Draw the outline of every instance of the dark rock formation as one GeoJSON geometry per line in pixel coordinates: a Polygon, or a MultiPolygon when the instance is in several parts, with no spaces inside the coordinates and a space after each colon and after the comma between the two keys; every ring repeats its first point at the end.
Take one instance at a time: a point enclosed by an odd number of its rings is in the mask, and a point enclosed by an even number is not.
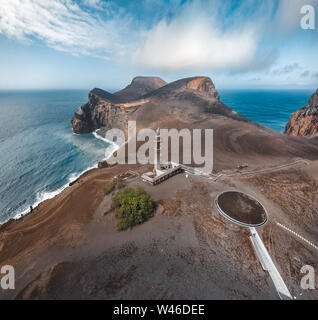
{"type": "Polygon", "coordinates": [[[285,128],[285,133],[291,136],[309,136],[314,135],[318,133],[318,89],[311,97],[308,104],[304,107],[293,114],[285,128]]]}
{"type": "Polygon", "coordinates": [[[98,167],[99,169],[108,168],[114,167],[116,164],[110,164],[106,161],[108,160],[106,160],[98,162],[98,167]]]}
{"type": "Polygon", "coordinates": [[[74,115],[71,122],[72,123],[73,131],[76,133],[88,133],[102,127],[110,127],[114,121],[121,122],[125,118],[121,108],[117,107],[116,105],[121,102],[120,98],[106,91],[99,89],[94,88],[89,94],[89,98],[88,102],[84,105],[78,108],[74,115]]]}
{"type": "MultiPolygon", "coordinates": [[[[72,121],[74,131],[78,133],[87,132],[101,128],[100,134],[109,129],[116,128],[123,130],[127,138],[128,121],[136,121],[137,131],[144,128],[150,128],[155,129],[159,127],[169,129],[174,128],[179,130],[183,128],[192,129],[203,128],[213,128],[214,164],[215,171],[228,167],[236,167],[241,163],[247,163],[252,166],[254,160],[259,166],[266,157],[289,158],[297,158],[316,159],[318,155],[315,138],[307,139],[295,139],[263,127],[256,123],[250,121],[222,103],[211,79],[207,77],[194,77],[175,81],[144,95],[137,100],[126,102],[118,102],[118,97],[99,89],[94,89],[89,95],[89,102],[77,110],[72,121]],[[250,158],[254,153],[259,156],[250,158]]],[[[316,106],[317,96],[313,96],[310,101],[310,106],[316,106]]]]}
{"type": "Polygon", "coordinates": [[[79,177],[78,179],[74,179],[76,180],[70,182],[69,185],[70,186],[74,185],[75,183],[79,182],[79,177]]]}
{"type": "Polygon", "coordinates": [[[154,77],[135,77],[130,84],[124,89],[113,94],[98,88],[93,89],[89,94],[89,101],[84,105],[78,108],[71,121],[74,133],[88,133],[100,128],[104,128],[108,129],[114,127],[114,125],[118,128],[122,128],[123,124],[125,124],[127,120],[127,112],[135,110],[129,107],[129,111],[125,110],[127,107],[126,103],[135,99],[166,84],[166,82],[160,78],[154,77]]]}
{"type": "Polygon", "coordinates": [[[73,129],[75,133],[88,133],[100,128],[106,129],[115,128],[125,130],[128,119],[137,120],[141,123],[145,122],[146,126],[155,121],[160,117],[159,110],[163,116],[167,116],[171,110],[165,107],[162,111],[162,104],[167,104],[167,98],[171,101],[175,100],[174,108],[178,108],[184,117],[188,113],[195,113],[199,116],[206,113],[212,113],[226,116],[240,120],[246,120],[231,109],[223,104],[219,99],[219,95],[211,79],[207,77],[194,77],[179,80],[166,85],[162,86],[165,82],[159,78],[136,77],[128,87],[114,94],[108,92],[100,89],[94,89],[89,94],[89,101],[75,112],[72,122],[73,129]],[[131,98],[144,92],[147,92],[138,99],[126,101],[129,97],[131,98]],[[200,110],[193,112],[197,106],[200,110]],[[190,108],[195,105],[194,110],[190,108]],[[142,111],[136,113],[140,108],[142,111]],[[151,92],[148,91],[154,88],[151,92]]]}

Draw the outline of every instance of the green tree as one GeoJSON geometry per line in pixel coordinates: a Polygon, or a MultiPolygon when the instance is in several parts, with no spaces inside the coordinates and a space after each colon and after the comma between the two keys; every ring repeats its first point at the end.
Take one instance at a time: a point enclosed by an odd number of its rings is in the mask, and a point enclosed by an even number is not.
{"type": "Polygon", "coordinates": [[[139,187],[135,189],[130,188],[126,188],[115,195],[112,199],[112,205],[116,212],[117,216],[119,219],[117,226],[119,230],[124,230],[147,221],[151,216],[154,210],[155,206],[155,202],[151,198],[142,188],[139,187]]]}

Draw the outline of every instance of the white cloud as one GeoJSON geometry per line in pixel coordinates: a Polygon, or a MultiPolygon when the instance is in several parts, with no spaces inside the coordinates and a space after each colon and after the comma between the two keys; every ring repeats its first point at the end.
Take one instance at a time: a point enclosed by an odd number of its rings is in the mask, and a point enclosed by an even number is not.
{"type": "MultiPolygon", "coordinates": [[[[103,58],[107,58],[116,50],[121,50],[122,44],[120,34],[127,32],[129,21],[126,17],[115,16],[104,19],[84,11],[75,2],[68,0],[0,0],[0,32],[8,37],[29,42],[34,38],[42,40],[49,46],[57,50],[65,51],[74,54],[80,54],[98,56],[103,58]]],[[[97,1],[89,1],[93,4],[97,4],[97,1]]]]}
{"type": "Polygon", "coordinates": [[[223,33],[214,25],[205,18],[198,17],[190,21],[186,21],[181,18],[176,19],[169,23],[164,20],[159,23],[151,30],[147,33],[145,43],[135,54],[134,61],[141,63],[152,69],[161,69],[167,71],[173,71],[185,68],[191,68],[195,67],[212,69],[217,70],[226,70],[242,69],[248,66],[255,56],[258,46],[258,40],[253,31],[248,29],[223,33]]]}
{"type": "Polygon", "coordinates": [[[112,3],[111,2],[107,2],[102,0],[82,0],[81,2],[84,6],[97,10],[104,10],[111,9],[112,5],[112,3]]]}
{"type": "Polygon", "coordinates": [[[270,51],[260,55],[259,48],[262,37],[263,20],[257,12],[249,20],[242,16],[243,7],[232,14],[232,21],[228,22],[226,15],[226,4],[216,1],[208,6],[197,1],[184,5],[179,13],[172,20],[163,19],[150,30],[144,33],[143,45],[138,48],[132,56],[133,62],[150,69],[168,72],[183,70],[226,71],[232,72],[263,68],[271,64],[276,58],[275,52],[270,51]]]}
{"type": "Polygon", "coordinates": [[[83,0],[82,2],[84,3],[82,4],[93,7],[98,7],[102,5],[102,1],[100,0],[83,0]]]}
{"type": "MultiPolygon", "coordinates": [[[[160,21],[153,21],[153,25],[144,25],[142,20],[136,20],[122,8],[116,7],[116,3],[107,2],[99,0],[83,0],[76,2],[69,0],[0,0],[0,32],[7,37],[29,42],[35,39],[43,41],[49,46],[57,50],[69,52],[75,55],[82,54],[104,59],[112,59],[121,64],[132,66],[136,69],[148,70],[153,72],[200,71],[208,72],[223,71],[235,72],[257,70],[271,66],[277,57],[277,52],[270,45],[263,49],[263,37],[271,20],[275,1],[271,0],[260,2],[252,0],[246,0],[239,6],[230,9],[230,2],[216,0],[207,2],[194,0],[182,5],[179,0],[174,1],[172,12],[164,11],[163,18],[156,12],[152,12],[153,16],[159,17],[160,21]]],[[[291,19],[285,12],[286,0],[280,0],[279,13],[284,24],[291,19]]],[[[148,3],[147,14],[151,14],[151,7],[148,3]]],[[[147,4],[149,0],[143,1],[147,4]]]]}

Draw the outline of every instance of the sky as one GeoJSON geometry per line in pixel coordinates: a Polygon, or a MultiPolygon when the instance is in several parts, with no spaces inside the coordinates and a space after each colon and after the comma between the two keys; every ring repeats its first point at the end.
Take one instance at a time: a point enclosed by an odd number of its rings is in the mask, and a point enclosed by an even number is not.
{"type": "Polygon", "coordinates": [[[210,77],[218,89],[318,89],[318,0],[137,0],[133,1],[117,0],[112,1],[90,0],[0,0],[0,90],[31,89],[90,89],[97,87],[112,91],[125,87],[135,75],[158,76],[169,82],[185,77],[202,75],[210,77]],[[314,10],[310,20],[305,18],[305,22],[315,29],[303,29],[300,22],[308,13],[305,6],[310,6],[314,10]]]}

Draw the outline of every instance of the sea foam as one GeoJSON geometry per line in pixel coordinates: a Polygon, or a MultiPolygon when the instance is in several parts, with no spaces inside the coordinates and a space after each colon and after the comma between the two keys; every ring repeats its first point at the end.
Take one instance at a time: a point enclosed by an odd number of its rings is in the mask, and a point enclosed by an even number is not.
{"type": "MultiPolygon", "coordinates": [[[[78,173],[72,173],[68,176],[67,183],[61,187],[53,191],[44,191],[38,192],[36,196],[36,201],[32,205],[33,209],[37,207],[41,203],[45,201],[53,198],[59,194],[63,191],[68,187],[70,183],[78,179],[81,175],[90,170],[98,167],[98,163],[78,173]]],[[[109,145],[105,151],[105,158],[100,160],[106,160],[115,152],[121,147],[114,142],[107,139],[99,134],[99,128],[92,133],[95,138],[103,141],[109,145]]],[[[13,219],[17,220],[21,218],[30,212],[30,204],[20,209],[13,218],[13,219]]],[[[0,222],[0,223],[4,223],[5,222],[0,222]]]]}

